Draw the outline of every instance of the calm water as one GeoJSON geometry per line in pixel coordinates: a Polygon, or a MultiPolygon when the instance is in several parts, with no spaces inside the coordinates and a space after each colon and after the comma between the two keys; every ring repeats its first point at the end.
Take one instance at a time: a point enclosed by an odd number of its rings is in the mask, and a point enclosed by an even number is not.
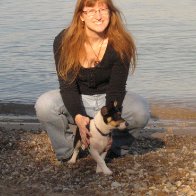
{"type": "MultiPolygon", "coordinates": [[[[196,0],[128,0],[116,1],[117,5],[123,11],[127,26],[135,38],[138,49],[138,68],[134,75],[129,77],[128,84],[128,89],[136,92],[147,98],[152,102],[162,102],[182,105],[186,107],[196,107],[196,4],[196,0]]],[[[66,0],[36,0],[28,1],[22,0],[18,1],[12,0],[0,0],[0,102],[25,103],[33,104],[38,96],[44,92],[53,89],[58,88],[58,84],[55,69],[52,50],[52,45],[55,35],[70,22],[72,15],[74,6],[76,1],[66,0]]]]}

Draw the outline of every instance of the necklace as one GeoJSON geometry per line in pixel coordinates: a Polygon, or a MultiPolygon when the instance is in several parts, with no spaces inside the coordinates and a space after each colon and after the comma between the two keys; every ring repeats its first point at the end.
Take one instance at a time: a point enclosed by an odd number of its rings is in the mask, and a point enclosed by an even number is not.
{"type": "Polygon", "coordinates": [[[95,51],[93,48],[89,40],[88,41],[91,48],[96,58],[96,61],[94,61],[94,66],[95,66],[100,63],[99,57],[102,46],[104,42],[104,39],[103,39],[100,46],[98,53],[97,55],[95,51]]]}

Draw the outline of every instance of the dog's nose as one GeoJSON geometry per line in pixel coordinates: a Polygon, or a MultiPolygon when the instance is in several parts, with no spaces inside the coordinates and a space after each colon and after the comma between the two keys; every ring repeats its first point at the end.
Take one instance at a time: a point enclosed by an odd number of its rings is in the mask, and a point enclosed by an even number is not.
{"type": "Polygon", "coordinates": [[[129,124],[128,122],[125,122],[125,125],[126,127],[130,125],[129,124]]]}

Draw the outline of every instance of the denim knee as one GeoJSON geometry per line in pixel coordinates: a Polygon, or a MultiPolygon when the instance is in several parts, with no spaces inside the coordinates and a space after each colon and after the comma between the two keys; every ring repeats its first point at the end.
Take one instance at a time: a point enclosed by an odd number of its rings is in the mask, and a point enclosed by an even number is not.
{"type": "Polygon", "coordinates": [[[50,91],[41,95],[37,100],[35,104],[35,109],[37,117],[40,121],[47,122],[53,120],[53,117],[57,115],[58,115],[58,110],[56,106],[55,107],[56,101],[55,99],[54,101],[54,95],[55,91],[50,91]]]}
{"type": "Polygon", "coordinates": [[[142,128],[146,126],[148,122],[150,117],[149,106],[146,100],[140,96],[136,94],[132,93],[130,93],[126,95],[124,100],[123,105],[122,117],[126,119],[129,124],[129,128],[133,129],[134,128],[142,128]]]}
{"type": "Polygon", "coordinates": [[[135,118],[137,126],[135,127],[140,128],[142,128],[146,126],[149,120],[150,116],[149,110],[148,110],[144,108],[140,108],[140,110],[135,113],[135,118]]]}

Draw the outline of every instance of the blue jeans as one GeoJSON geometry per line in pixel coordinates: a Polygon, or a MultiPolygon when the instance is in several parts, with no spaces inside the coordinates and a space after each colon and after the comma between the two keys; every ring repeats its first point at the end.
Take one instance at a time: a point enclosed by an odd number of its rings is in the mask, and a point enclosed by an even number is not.
{"type": "MultiPolygon", "coordinates": [[[[73,131],[72,132],[68,124],[75,124],[71,116],[65,107],[60,94],[60,90],[53,90],[48,92],[47,92],[40,96],[35,104],[35,108],[38,120],[40,121],[46,130],[48,135],[50,139],[58,160],[65,159],[69,158],[73,152],[73,142],[74,138],[73,131]]],[[[122,116],[129,124],[128,130],[131,130],[145,127],[148,122],[150,116],[148,103],[143,98],[136,94],[129,92],[128,91],[124,98],[123,105],[122,116]]],[[[100,108],[105,105],[105,94],[100,94],[98,95],[82,95],[82,101],[86,111],[87,115],[93,117],[100,108]]],[[[129,152],[125,146],[128,146],[133,141],[130,141],[128,135],[127,135],[129,131],[119,132],[115,130],[113,133],[113,139],[112,150],[119,155],[123,155],[129,152]]]]}

